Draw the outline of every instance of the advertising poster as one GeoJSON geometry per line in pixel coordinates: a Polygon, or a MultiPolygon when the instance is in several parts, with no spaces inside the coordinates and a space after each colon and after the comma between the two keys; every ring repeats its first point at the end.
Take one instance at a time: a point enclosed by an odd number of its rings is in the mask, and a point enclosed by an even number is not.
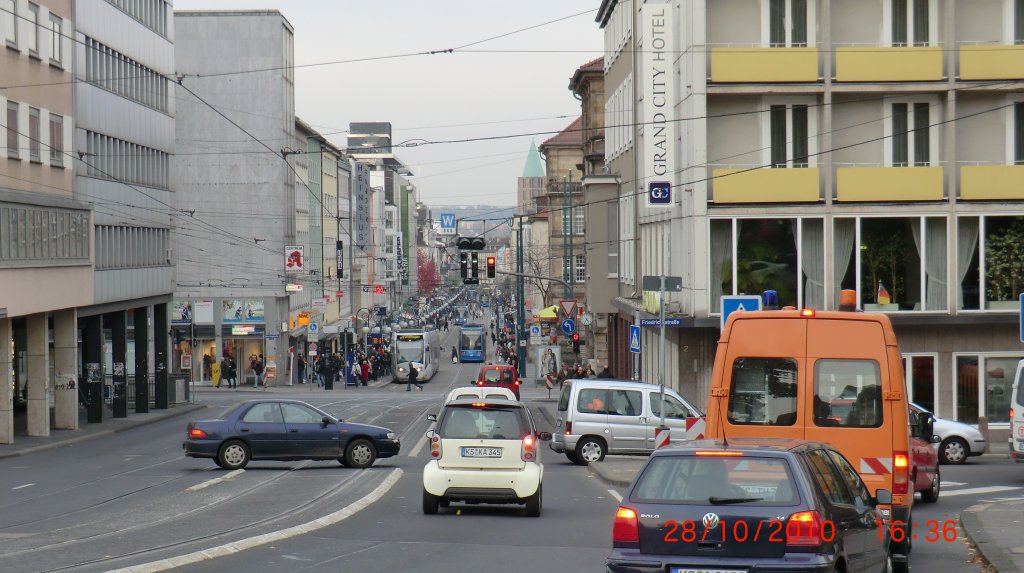
{"type": "Polygon", "coordinates": [[[290,245],[285,247],[285,270],[288,275],[298,274],[304,271],[304,245],[290,245]]]}
{"type": "Polygon", "coordinates": [[[213,301],[211,300],[194,301],[194,322],[197,324],[214,324],[214,320],[213,301]]]}
{"type": "Polygon", "coordinates": [[[193,317],[192,301],[183,301],[175,300],[172,304],[172,309],[171,324],[191,324],[193,317]]]}
{"type": "Polygon", "coordinates": [[[370,223],[370,204],[371,200],[370,171],[369,167],[355,162],[353,175],[355,179],[353,190],[354,215],[352,224],[354,232],[353,243],[357,247],[365,251],[370,242],[370,235],[372,231],[370,223]]]}
{"type": "Polygon", "coordinates": [[[263,323],[265,319],[264,312],[264,304],[262,300],[256,299],[252,300],[232,299],[222,300],[222,324],[263,323]]]}

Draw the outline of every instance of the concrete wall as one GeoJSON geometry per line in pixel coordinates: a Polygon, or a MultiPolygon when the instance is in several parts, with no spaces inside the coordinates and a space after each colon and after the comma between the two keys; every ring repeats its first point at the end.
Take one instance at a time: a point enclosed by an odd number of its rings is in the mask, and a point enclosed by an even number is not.
{"type": "Polygon", "coordinates": [[[708,23],[706,32],[708,44],[713,47],[729,44],[740,46],[760,45],[761,39],[761,0],[713,0],[707,2],[708,23]]]}
{"type": "Polygon", "coordinates": [[[986,164],[1003,164],[1007,159],[1007,129],[1012,129],[1013,108],[986,113],[980,113],[1006,104],[1005,96],[997,93],[975,93],[965,92],[957,96],[957,115],[979,114],[967,120],[959,121],[942,129],[956,129],[956,155],[957,161],[966,163],[975,162],[986,164]]]}
{"type": "Polygon", "coordinates": [[[1004,39],[1004,17],[1007,0],[972,0],[968,2],[949,2],[954,5],[956,26],[956,42],[985,43],[1002,43],[1004,39]]]}
{"type": "Polygon", "coordinates": [[[847,147],[859,142],[873,140],[883,137],[887,119],[883,119],[887,115],[883,110],[882,100],[872,101],[860,101],[866,98],[860,94],[838,95],[834,97],[834,104],[831,108],[833,129],[832,137],[833,147],[839,148],[846,147],[831,154],[833,163],[868,164],[880,167],[884,161],[884,144],[881,140],[863,145],[847,147]]]}
{"type": "Polygon", "coordinates": [[[883,0],[831,0],[831,32],[833,45],[853,44],[866,45],[881,45],[883,38],[883,0]]]}

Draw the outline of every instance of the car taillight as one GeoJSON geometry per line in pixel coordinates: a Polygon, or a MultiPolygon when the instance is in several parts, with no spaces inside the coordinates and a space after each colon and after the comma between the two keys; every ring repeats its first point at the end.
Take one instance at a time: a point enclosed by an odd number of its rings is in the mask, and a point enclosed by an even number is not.
{"type": "Polygon", "coordinates": [[[1014,408],[1011,408],[1009,413],[1011,421],[1013,420],[1015,416],[1015,412],[1014,408]]]}
{"type": "Polygon", "coordinates": [[[565,435],[570,435],[572,432],[572,422],[570,421],[566,421],[565,424],[565,435]]]}
{"type": "Polygon", "coordinates": [[[525,461],[532,461],[536,458],[535,449],[536,443],[534,438],[532,435],[528,435],[523,438],[522,451],[522,459],[525,461]]]}
{"type": "MultiPolygon", "coordinates": [[[[786,526],[786,546],[815,547],[822,545],[822,522],[821,515],[816,511],[803,511],[791,515],[786,526]]],[[[827,535],[834,532],[823,532],[827,535]]]]}
{"type": "Polygon", "coordinates": [[[515,380],[515,385],[517,385],[517,386],[521,384],[521,381],[519,380],[515,380]]]}
{"type": "Polygon", "coordinates": [[[909,488],[909,460],[907,452],[903,452],[893,451],[893,494],[908,494],[909,488]]]}
{"type": "Polygon", "coordinates": [[[630,508],[620,506],[617,510],[613,526],[613,543],[639,543],[639,529],[637,515],[636,511],[630,508]]]}
{"type": "Polygon", "coordinates": [[[431,455],[432,459],[439,459],[441,456],[441,451],[440,440],[439,436],[434,435],[430,440],[431,455]]]}
{"type": "Polygon", "coordinates": [[[197,428],[193,428],[189,430],[189,438],[206,438],[207,434],[204,430],[197,428]]]}

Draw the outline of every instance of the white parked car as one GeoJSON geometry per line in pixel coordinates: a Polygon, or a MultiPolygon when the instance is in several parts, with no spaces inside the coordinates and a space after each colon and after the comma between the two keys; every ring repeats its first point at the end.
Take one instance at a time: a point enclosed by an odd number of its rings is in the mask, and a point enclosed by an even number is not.
{"type": "Polygon", "coordinates": [[[946,464],[962,464],[966,462],[967,458],[982,455],[986,449],[986,441],[984,436],[976,427],[963,423],[938,417],[921,406],[911,403],[910,408],[918,413],[925,412],[931,414],[934,418],[933,432],[942,440],[935,446],[941,463],[946,464]]]}
{"type": "Polygon", "coordinates": [[[493,387],[468,386],[453,389],[448,394],[444,402],[446,404],[458,399],[492,399],[516,401],[516,397],[512,391],[506,388],[493,387]]]}
{"type": "Polygon", "coordinates": [[[436,430],[427,431],[432,459],[424,467],[422,505],[424,514],[436,514],[440,507],[448,507],[451,502],[513,504],[525,505],[527,515],[533,517],[541,515],[543,467],[539,460],[539,442],[552,439],[550,433],[537,431],[529,410],[523,403],[504,399],[485,399],[472,398],[455,400],[445,405],[438,416],[428,416],[436,425],[436,430]]]}

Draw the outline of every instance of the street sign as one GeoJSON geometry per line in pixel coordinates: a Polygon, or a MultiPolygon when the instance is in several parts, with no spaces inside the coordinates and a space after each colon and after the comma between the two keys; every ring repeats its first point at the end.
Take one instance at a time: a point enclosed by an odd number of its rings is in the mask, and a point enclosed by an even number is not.
{"type": "Polygon", "coordinates": [[[574,299],[571,300],[560,300],[559,304],[564,314],[568,318],[570,318],[575,314],[577,301],[574,299]]]}
{"type": "Polygon", "coordinates": [[[267,333],[265,336],[266,341],[270,342],[272,341],[276,341],[280,338],[280,334],[278,333],[267,333]]]}
{"type": "Polygon", "coordinates": [[[665,181],[649,182],[648,194],[648,204],[651,206],[670,206],[672,203],[672,187],[670,182],[665,181]]]}
{"type": "Polygon", "coordinates": [[[641,349],[641,327],[637,325],[630,325],[630,352],[635,353],[640,353],[641,349]]]}
{"type": "MultiPolygon", "coordinates": [[[[661,276],[643,276],[642,281],[642,291],[661,291],[661,276]]],[[[682,278],[677,276],[665,276],[665,288],[666,292],[682,292],[682,278]]]]}
{"type": "Polygon", "coordinates": [[[721,298],[721,316],[720,329],[724,330],[724,326],[730,314],[737,311],[756,311],[761,310],[762,300],[760,296],[756,295],[723,295],[721,298]]]}
{"type": "Polygon", "coordinates": [[[314,342],[309,344],[309,350],[313,352],[315,352],[318,350],[318,346],[317,343],[314,342]]]}
{"type": "Polygon", "coordinates": [[[320,331],[319,324],[311,321],[307,327],[307,338],[311,341],[317,341],[319,338],[319,333],[320,331]]]}
{"type": "Polygon", "coordinates": [[[326,301],[322,299],[312,299],[312,307],[314,310],[318,310],[322,311],[326,309],[326,301]]]}
{"type": "MultiPolygon", "coordinates": [[[[647,327],[661,327],[661,319],[640,319],[640,326],[647,327]]],[[[683,320],[680,318],[665,318],[665,327],[683,327],[683,320]]]]}
{"type": "Polygon", "coordinates": [[[562,331],[567,335],[573,334],[576,330],[575,320],[568,318],[562,321],[561,326],[562,331]]]}
{"type": "Polygon", "coordinates": [[[440,226],[438,234],[448,235],[452,235],[456,234],[457,222],[456,216],[452,213],[443,213],[439,215],[440,226]]]}

